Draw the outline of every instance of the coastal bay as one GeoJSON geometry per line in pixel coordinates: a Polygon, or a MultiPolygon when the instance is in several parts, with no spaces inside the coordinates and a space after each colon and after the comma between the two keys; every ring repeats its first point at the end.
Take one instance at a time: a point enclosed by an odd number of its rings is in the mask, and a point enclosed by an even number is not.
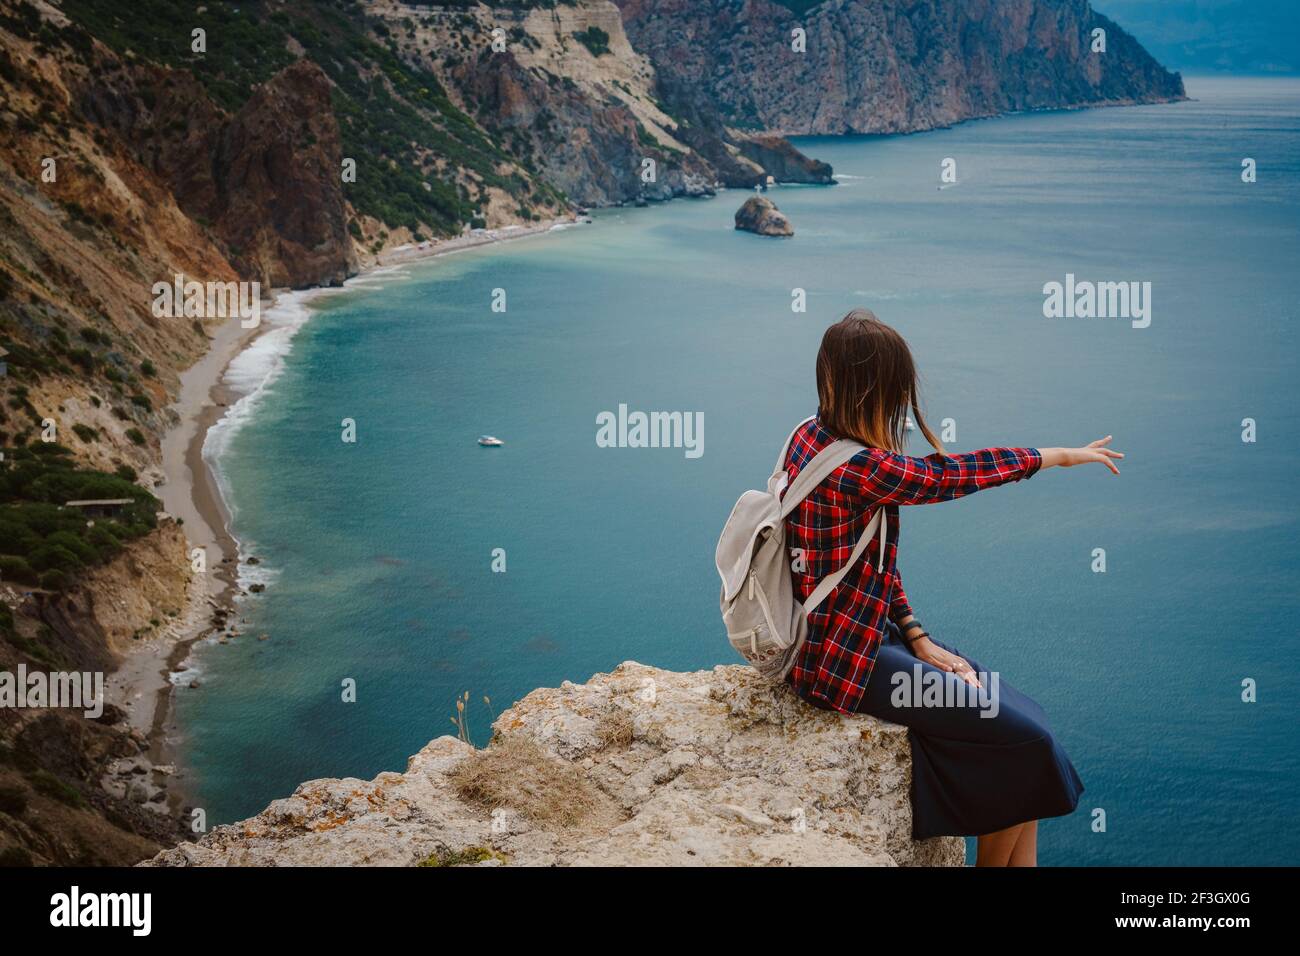
{"type": "MultiPolygon", "coordinates": [[[[444,728],[463,691],[506,705],[536,687],[586,678],[630,658],[678,671],[731,662],[717,628],[712,542],[737,492],[760,483],[788,426],[812,410],[812,356],[822,328],[852,305],[867,305],[903,331],[919,355],[931,421],[954,420],[959,449],[996,444],[1053,444],[1113,431],[1130,454],[1121,483],[1055,474],[938,509],[913,509],[904,516],[907,592],[940,637],[979,656],[1044,703],[1089,789],[1084,801],[1126,820],[1123,850],[1113,849],[1085,813],[1045,824],[1044,862],[1173,862],[1171,847],[1214,863],[1282,859],[1290,850],[1247,819],[1222,818],[1245,780],[1194,743],[1207,731],[1267,776],[1295,771],[1277,721],[1237,700],[1239,676],[1263,672],[1282,700],[1295,683],[1267,648],[1298,571],[1289,541],[1295,516],[1271,478],[1300,427],[1287,405],[1290,296],[1282,265],[1295,254],[1295,84],[1206,80],[1188,103],[1085,112],[1024,114],[915,136],[804,142],[836,167],[840,185],[776,190],[801,230],[782,244],[733,232],[730,197],[595,213],[595,222],[536,242],[477,249],[320,300],[268,394],[218,456],[239,539],[257,556],[265,592],[241,603],[251,631],[270,640],[198,649],[202,690],[178,695],[178,744],[200,800],[216,820],[239,819],[313,776],[366,776],[398,766],[444,728]],[[700,412],[708,422],[708,452],[694,461],[673,450],[600,448],[595,415],[619,407],[700,412]],[[1043,286],[1071,272],[1101,281],[1152,281],[1151,323],[1044,316],[1043,286]],[[1214,596],[1228,589],[1247,594],[1263,610],[1260,636],[1225,642],[1214,596]],[[1273,177],[1247,187],[1238,176],[1243,142],[1273,177]],[[1247,415],[1269,421],[1269,442],[1243,445],[1238,424],[1247,415]],[[954,554],[994,554],[961,581],[945,571],[954,554]],[[770,383],[739,410],[733,396],[752,378],[770,383]],[[936,189],[946,157],[957,159],[957,186],[936,189]],[[359,423],[356,445],[338,442],[342,417],[359,423]],[[1172,479],[1163,461],[1192,461],[1192,477],[1172,479]],[[492,312],[492,289],[508,289],[509,310],[492,312]],[[356,680],[357,703],[340,702],[340,681],[356,680]],[[491,571],[492,549],[507,551],[508,572],[491,571]],[[1097,546],[1110,557],[1105,575],[1090,570],[1097,546]],[[793,289],[806,291],[808,313],[791,312],[793,289]],[[707,360],[725,341],[732,352],[725,368],[707,360]],[[500,435],[503,449],[477,448],[481,433],[500,435]]],[[[483,740],[492,711],[473,702],[470,727],[483,740]]],[[[1285,791],[1270,789],[1265,817],[1289,813],[1285,791]]]]}

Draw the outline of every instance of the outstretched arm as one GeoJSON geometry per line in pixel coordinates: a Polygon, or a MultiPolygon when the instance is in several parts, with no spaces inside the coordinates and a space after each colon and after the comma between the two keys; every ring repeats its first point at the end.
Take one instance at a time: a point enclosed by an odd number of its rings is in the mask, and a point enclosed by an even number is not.
{"type": "MultiPolygon", "coordinates": [[[[979,681],[969,663],[962,658],[939,647],[922,633],[921,625],[916,621],[909,601],[902,588],[901,577],[898,576],[890,607],[890,617],[898,625],[907,645],[915,656],[943,670],[959,674],[968,684],[979,687],[979,681]]],[[[1040,460],[1039,469],[1058,466],[1066,467],[1093,462],[1104,464],[1116,475],[1120,474],[1113,460],[1124,458],[1123,454],[1105,447],[1113,437],[1107,436],[1082,448],[1049,448],[1036,451],[1040,460]]],[[[1019,451],[1018,449],[991,449],[974,455],[1019,451]]]]}
{"type": "Polygon", "coordinates": [[[1082,448],[992,448],[956,455],[933,454],[924,458],[900,455],[870,447],[856,456],[834,478],[838,491],[872,504],[916,505],[953,500],[983,489],[1030,477],[1043,467],[1067,467],[1088,462],[1104,463],[1118,475],[1113,459],[1122,458],[1122,454],[1104,447],[1110,440],[1109,436],[1082,448]]]}

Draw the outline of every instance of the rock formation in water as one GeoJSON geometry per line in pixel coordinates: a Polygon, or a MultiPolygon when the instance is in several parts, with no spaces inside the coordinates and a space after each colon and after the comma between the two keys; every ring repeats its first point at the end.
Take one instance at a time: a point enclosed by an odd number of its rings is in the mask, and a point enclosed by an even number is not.
{"type": "Polygon", "coordinates": [[[794,235],[794,230],[788,219],[769,198],[759,196],[751,196],[735,214],[735,229],[752,232],[760,235],[784,237],[794,235]]]}
{"type": "Polygon", "coordinates": [[[910,751],[906,729],[865,716],[846,716],[813,708],[743,665],[676,674],[629,662],[584,684],[535,690],[495,720],[492,744],[480,752],[456,737],[438,737],[410,759],[404,773],[383,773],[370,782],[352,778],[310,781],[251,819],[216,828],[202,839],[161,852],[150,865],[238,866],[243,865],[963,865],[963,839],[911,840],[910,751]]]}
{"type": "Polygon", "coordinates": [[[1176,100],[1185,96],[1181,77],[1162,68],[1129,34],[1081,0],[938,0],[922,4],[901,0],[829,0],[819,3],[783,3],[776,0],[618,0],[632,45],[651,60],[675,110],[684,101],[692,108],[715,112],[730,126],[784,135],[912,132],[1011,111],[1176,100]],[[1105,30],[1105,52],[1092,52],[1094,30],[1105,30]],[[804,32],[805,52],[793,50],[796,29],[804,32]]]}

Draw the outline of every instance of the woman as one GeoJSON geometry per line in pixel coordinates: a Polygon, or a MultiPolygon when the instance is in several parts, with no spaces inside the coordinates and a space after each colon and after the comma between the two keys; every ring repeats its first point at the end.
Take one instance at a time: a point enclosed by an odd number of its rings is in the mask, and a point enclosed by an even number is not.
{"type": "Polygon", "coordinates": [[[884,530],[825,601],[808,616],[808,636],[788,677],[798,695],[818,707],[871,715],[909,727],[913,762],[913,838],[922,839],[943,835],[978,836],[977,866],[1036,866],[1037,819],[1072,813],[1084,787],[1065,753],[1054,740],[1041,707],[978,662],[930,636],[914,615],[897,569],[898,507],[952,500],[985,488],[1030,477],[1045,468],[1096,462],[1119,474],[1114,461],[1124,455],[1105,447],[1110,436],[1082,448],[995,448],[947,456],[919,410],[914,362],[903,337],[866,310],[855,310],[825,332],[817,362],[818,415],[796,431],[785,463],[790,482],[820,450],[839,438],[851,439],[868,446],[818,486],[787,518],[787,545],[804,556],[792,566],[795,598],[805,602],[820,580],[841,567],[878,509],[884,508],[884,530]],[[909,407],[916,426],[938,453],[922,458],[903,456],[909,407]]]}

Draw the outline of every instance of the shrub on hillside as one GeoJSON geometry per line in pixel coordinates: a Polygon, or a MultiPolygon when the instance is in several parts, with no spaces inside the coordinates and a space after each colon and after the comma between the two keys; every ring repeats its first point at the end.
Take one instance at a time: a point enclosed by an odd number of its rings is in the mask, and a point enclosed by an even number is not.
{"type": "Polygon", "coordinates": [[[6,460],[0,467],[0,578],[62,590],[78,572],[110,560],[128,542],[146,534],[156,526],[157,500],[124,476],[78,468],[64,446],[39,443],[6,450],[6,460]],[[116,515],[89,520],[80,509],[65,507],[68,500],[125,499],[129,501],[116,515]]]}

